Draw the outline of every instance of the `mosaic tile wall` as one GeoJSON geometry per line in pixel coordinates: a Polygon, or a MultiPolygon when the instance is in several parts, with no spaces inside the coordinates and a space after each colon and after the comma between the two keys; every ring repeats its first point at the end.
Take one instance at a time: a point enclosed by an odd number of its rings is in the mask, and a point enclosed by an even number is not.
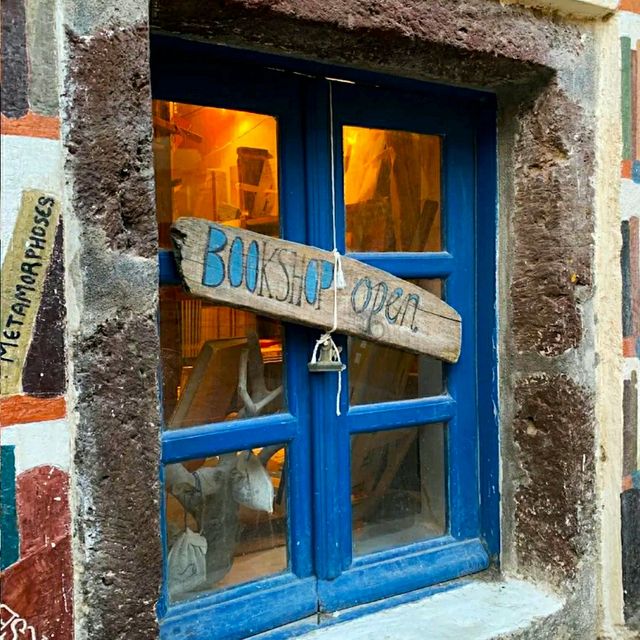
{"type": "Polygon", "coordinates": [[[2,70],[1,139],[2,150],[0,221],[2,247],[0,329],[0,471],[2,540],[0,550],[0,637],[69,640],[73,637],[73,581],[69,495],[70,446],[65,401],[66,388],[64,330],[65,317],[62,212],[63,167],[58,99],[56,47],[53,40],[56,0],[8,0],[0,5],[2,28],[1,48],[2,70]]]}
{"type": "Polygon", "coordinates": [[[621,262],[623,290],[622,324],[623,329],[624,377],[623,409],[624,419],[623,446],[622,516],[623,580],[625,592],[625,615],[629,624],[640,625],[640,474],[638,421],[640,361],[640,136],[640,2],[636,0],[622,0],[618,16],[621,52],[621,108],[622,134],[621,199],[620,203],[622,242],[621,262]]]}

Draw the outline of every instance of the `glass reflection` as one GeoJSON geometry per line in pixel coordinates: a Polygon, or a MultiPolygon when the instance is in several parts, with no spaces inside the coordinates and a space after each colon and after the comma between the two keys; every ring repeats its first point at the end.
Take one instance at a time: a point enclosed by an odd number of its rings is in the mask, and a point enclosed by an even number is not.
{"type": "Polygon", "coordinates": [[[169,596],[173,602],[191,598],[197,595],[284,571],[287,567],[285,474],[286,462],[285,449],[281,444],[247,451],[239,451],[203,459],[165,465],[166,535],[169,552],[167,562],[169,596]]]}
{"type": "Polygon", "coordinates": [[[160,291],[160,331],[163,385],[163,411],[165,428],[173,429],[279,412],[285,408],[283,382],[283,330],[280,322],[258,316],[250,312],[212,304],[187,294],[179,287],[163,287],[160,291]]]}
{"type": "MultiPolygon", "coordinates": [[[[182,216],[193,216],[274,236],[279,236],[277,125],[275,117],[241,111],[159,100],[153,100],[153,140],[157,214],[160,246],[171,249],[169,230],[173,221],[182,216]]],[[[276,412],[283,408],[282,375],[282,328],[280,324],[241,310],[215,305],[188,295],[180,287],[162,287],[160,293],[160,331],[163,371],[163,398],[165,427],[171,429],[276,412]]]]}
{"type": "Polygon", "coordinates": [[[274,236],[279,234],[277,123],[274,117],[255,113],[158,100],[153,100],[154,139],[153,143],[156,184],[156,201],[160,247],[171,248],[169,232],[172,221],[182,216],[193,216],[274,236]]]}
{"type": "Polygon", "coordinates": [[[416,252],[441,250],[441,138],[437,136],[400,131],[344,126],[343,132],[344,197],[346,208],[346,250],[353,252],[416,252]]]}
{"type": "MultiPolygon", "coordinates": [[[[359,338],[350,337],[348,341],[350,394],[350,402],[352,406],[433,396],[443,393],[444,389],[443,365],[441,361],[430,356],[413,354],[406,351],[386,346],[359,338]]],[[[438,279],[414,279],[409,281],[423,288],[438,297],[442,297],[442,281],[438,279]]]]}
{"type": "Polygon", "coordinates": [[[357,556],[444,535],[446,527],[445,427],[441,424],[430,424],[424,426],[353,435],[351,441],[353,550],[357,556]]]}

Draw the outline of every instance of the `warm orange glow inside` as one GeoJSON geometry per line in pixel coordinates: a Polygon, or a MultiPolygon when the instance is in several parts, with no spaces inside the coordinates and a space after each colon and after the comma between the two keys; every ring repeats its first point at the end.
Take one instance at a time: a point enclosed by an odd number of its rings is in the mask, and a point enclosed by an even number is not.
{"type": "Polygon", "coordinates": [[[172,221],[181,216],[195,216],[273,235],[278,234],[277,159],[277,121],[271,116],[227,109],[156,100],[154,104],[154,146],[157,204],[161,246],[170,247],[168,230],[172,221]]]}
{"type": "Polygon", "coordinates": [[[344,188],[347,217],[347,249],[353,251],[436,251],[441,249],[440,184],[441,140],[436,136],[398,131],[345,126],[343,130],[344,188]]]}
{"type": "MultiPolygon", "coordinates": [[[[277,121],[271,116],[235,110],[156,100],[153,104],[154,143],[157,212],[160,246],[171,249],[170,230],[172,222],[182,216],[192,216],[273,236],[279,235],[277,121]]],[[[281,383],[282,343],[280,324],[243,310],[214,305],[188,295],[182,288],[164,286],[160,292],[161,336],[163,356],[163,394],[166,427],[174,428],[197,423],[204,415],[197,413],[193,399],[198,393],[198,366],[202,368],[209,353],[224,353],[223,347],[235,341],[236,347],[251,337],[256,337],[261,359],[268,366],[274,387],[281,383]]],[[[216,410],[209,401],[205,422],[224,420],[238,412],[233,398],[227,398],[216,410]]],[[[215,374],[218,366],[237,368],[238,347],[232,355],[211,357],[211,366],[215,374]]],[[[224,391],[216,389],[216,396],[221,397],[224,391]]],[[[238,375],[229,369],[228,376],[238,375]]],[[[229,388],[235,394],[235,384],[229,388]]]]}

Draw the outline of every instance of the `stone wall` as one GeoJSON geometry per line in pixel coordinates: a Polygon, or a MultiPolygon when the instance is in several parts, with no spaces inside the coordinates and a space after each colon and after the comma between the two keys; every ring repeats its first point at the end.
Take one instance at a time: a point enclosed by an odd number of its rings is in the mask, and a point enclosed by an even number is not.
{"type": "MultiPolygon", "coordinates": [[[[637,203],[635,146],[623,147],[622,182],[625,386],[608,394],[620,401],[609,425],[602,422],[602,379],[618,381],[617,356],[598,352],[602,331],[620,333],[619,323],[604,326],[598,316],[610,300],[619,318],[620,282],[595,268],[600,236],[598,106],[608,70],[599,69],[600,33],[606,22],[576,20],[491,0],[323,0],[152,1],[82,2],[75,0],[7,0],[2,3],[2,191],[3,289],[10,276],[25,285],[23,262],[38,262],[30,319],[22,333],[21,360],[7,361],[18,347],[2,346],[2,571],[3,617],[16,614],[50,639],[78,638],[131,640],[157,637],[156,604],[161,586],[159,446],[156,229],[153,195],[149,69],[149,28],[235,46],[495,91],[499,102],[500,205],[498,229],[502,533],[502,573],[534,580],[562,594],[568,602],[560,622],[535,637],[595,638],[604,618],[611,618],[603,637],[616,633],[615,595],[604,594],[598,583],[607,525],[603,518],[603,464],[621,448],[623,402],[625,425],[622,508],[627,616],[635,612],[638,502],[637,362],[637,203]],[[21,254],[34,191],[60,205],[48,256],[21,254]],[[73,571],[71,565],[70,509],[73,522],[73,571]],[[612,375],[600,376],[604,361],[612,375]]],[[[623,53],[637,48],[637,1],[629,0],[620,23],[623,53]]],[[[23,325],[6,326],[11,309],[2,304],[2,328],[12,332],[23,325]]],[[[637,121],[637,103],[629,92],[631,123],[637,121]]]]}
{"type": "Polygon", "coordinates": [[[640,631],[640,511],[640,434],[638,430],[640,387],[638,380],[640,373],[640,3],[627,0],[621,3],[618,24],[620,39],[621,67],[621,99],[622,145],[620,196],[622,244],[621,260],[623,295],[622,317],[624,366],[623,416],[623,477],[621,501],[622,506],[623,580],[625,595],[625,615],[629,623],[640,631]]]}

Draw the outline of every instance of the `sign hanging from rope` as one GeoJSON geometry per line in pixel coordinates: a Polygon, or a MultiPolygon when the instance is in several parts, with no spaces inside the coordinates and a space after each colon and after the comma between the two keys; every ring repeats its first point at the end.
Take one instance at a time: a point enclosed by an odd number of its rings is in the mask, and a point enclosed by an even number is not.
{"type": "Polygon", "coordinates": [[[417,286],[356,260],[344,257],[337,261],[333,252],[195,218],[179,218],[171,228],[177,262],[186,289],[192,294],[215,302],[245,309],[274,318],[358,337],[421,354],[426,354],[450,363],[458,361],[461,342],[461,318],[454,309],[432,294],[417,286]],[[341,264],[344,281],[339,288],[334,285],[335,266],[341,264]]]}

